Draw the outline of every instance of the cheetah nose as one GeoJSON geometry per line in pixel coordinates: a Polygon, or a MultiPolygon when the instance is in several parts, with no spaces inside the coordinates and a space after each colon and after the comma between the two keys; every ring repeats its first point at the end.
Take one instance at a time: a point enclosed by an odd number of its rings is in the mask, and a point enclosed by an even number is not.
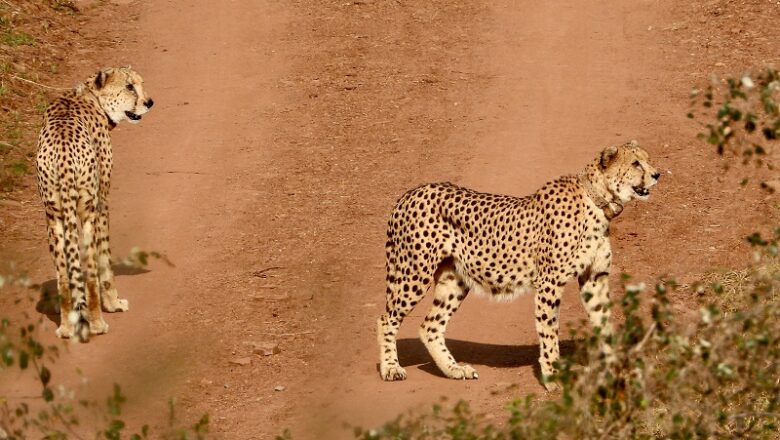
{"type": "Polygon", "coordinates": [[[660,172],[656,172],[651,175],[651,176],[654,180],[658,180],[660,178],[661,174],[660,172]]]}
{"type": "Polygon", "coordinates": [[[147,108],[151,108],[154,104],[154,102],[150,97],[148,100],[144,102],[144,104],[147,108]]]}

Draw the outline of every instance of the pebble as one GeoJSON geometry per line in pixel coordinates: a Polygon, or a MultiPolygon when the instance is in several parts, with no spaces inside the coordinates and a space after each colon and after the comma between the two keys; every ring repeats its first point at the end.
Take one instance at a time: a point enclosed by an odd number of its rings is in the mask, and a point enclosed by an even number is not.
{"type": "Polygon", "coordinates": [[[286,388],[286,387],[281,385],[277,385],[274,389],[274,391],[280,392],[285,390],[286,388]]]}
{"type": "Polygon", "coordinates": [[[251,296],[252,299],[258,301],[278,301],[285,300],[289,299],[289,294],[285,292],[279,293],[272,293],[268,293],[256,294],[251,296]]]}
{"type": "Polygon", "coordinates": [[[272,342],[254,342],[249,344],[253,346],[252,350],[254,354],[265,356],[269,356],[281,353],[281,349],[279,348],[278,343],[272,342]]]}
{"type": "Polygon", "coordinates": [[[241,358],[236,358],[229,360],[230,365],[231,364],[243,366],[251,364],[251,358],[247,357],[243,357],[241,358]]]}

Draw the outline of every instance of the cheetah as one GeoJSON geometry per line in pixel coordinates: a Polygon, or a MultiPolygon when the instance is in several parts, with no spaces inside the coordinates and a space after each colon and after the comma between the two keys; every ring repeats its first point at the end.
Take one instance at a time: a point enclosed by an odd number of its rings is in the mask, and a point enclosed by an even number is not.
{"type": "Polygon", "coordinates": [[[49,248],[56,268],[60,316],[60,324],[56,331],[58,337],[85,340],[92,334],[102,334],[108,332],[108,324],[103,320],[102,311],[111,312],[128,311],[129,305],[127,299],[119,299],[114,283],[109,242],[109,190],[113,159],[110,132],[122,119],[137,124],[154,103],[145,93],[141,76],[129,67],[102,69],[52,102],[46,111],[39,137],[36,161],[39,193],[44,206],[47,225],[49,248]]]}
{"type": "Polygon", "coordinates": [[[433,285],[433,306],[418,331],[422,341],[440,370],[451,379],[478,379],[478,373],[471,366],[457,363],[445,344],[444,335],[448,322],[471,290],[495,299],[513,299],[529,291],[535,291],[535,323],[540,342],[540,363],[543,383],[549,391],[556,385],[548,380],[555,372],[554,363],[559,357],[559,310],[563,288],[569,279],[577,277],[581,290],[581,297],[592,326],[600,328],[603,335],[611,334],[608,279],[612,255],[609,238],[609,224],[630,200],[648,200],[650,191],[661,175],[649,162],[648,153],[634,141],[624,145],[607,147],[577,175],[566,175],[548,183],[529,197],[518,197],[481,193],[448,183],[427,184],[408,191],[397,203],[388,222],[386,250],[387,288],[386,310],[377,321],[380,356],[379,373],[385,381],[405,380],[408,375],[398,362],[396,335],[403,320],[433,285]]]}

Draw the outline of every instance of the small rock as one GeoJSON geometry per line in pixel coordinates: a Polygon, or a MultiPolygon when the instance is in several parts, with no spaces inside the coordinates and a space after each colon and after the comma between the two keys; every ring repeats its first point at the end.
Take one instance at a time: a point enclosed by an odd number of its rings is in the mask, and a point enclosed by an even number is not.
{"type": "Polygon", "coordinates": [[[274,391],[280,392],[285,390],[286,388],[286,387],[281,385],[277,385],[274,389],[274,391]]]}
{"type": "Polygon", "coordinates": [[[236,358],[229,360],[230,365],[231,364],[243,366],[251,364],[251,358],[249,357],[242,357],[240,358],[236,358]]]}
{"type": "Polygon", "coordinates": [[[276,342],[245,342],[246,345],[252,345],[252,353],[263,356],[269,356],[281,353],[281,350],[276,342]]]}
{"type": "Polygon", "coordinates": [[[213,385],[213,381],[204,378],[198,383],[203,387],[208,387],[212,385],[213,385]]]}
{"type": "Polygon", "coordinates": [[[252,295],[252,300],[263,301],[276,301],[289,299],[289,294],[285,292],[277,293],[273,293],[267,292],[269,293],[265,293],[252,295]]]}
{"type": "Polygon", "coordinates": [[[725,63],[721,62],[716,62],[714,65],[717,67],[725,67],[725,63]]]}

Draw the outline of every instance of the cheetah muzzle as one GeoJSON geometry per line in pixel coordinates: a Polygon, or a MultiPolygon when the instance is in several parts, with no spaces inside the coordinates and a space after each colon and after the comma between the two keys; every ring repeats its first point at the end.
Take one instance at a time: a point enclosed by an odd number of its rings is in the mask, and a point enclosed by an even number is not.
{"type": "MultiPolygon", "coordinates": [[[[576,277],[580,284],[582,300],[592,326],[601,328],[603,337],[611,334],[608,281],[612,255],[608,232],[610,220],[621,213],[624,205],[631,200],[646,200],[661,174],[648,162],[648,153],[634,142],[606,148],[576,176],[563,176],[547,184],[530,196],[518,197],[481,193],[447,183],[428,184],[409,191],[397,202],[388,222],[386,250],[387,286],[386,310],[377,321],[380,352],[379,374],[384,381],[404,380],[408,376],[398,361],[396,336],[402,322],[432,286],[434,303],[418,332],[435,363],[447,377],[455,379],[477,379],[477,373],[471,366],[458,364],[446,346],[444,336],[447,324],[468,294],[473,291],[495,298],[511,299],[531,290],[535,291],[535,324],[540,342],[540,362],[544,384],[549,390],[556,387],[549,379],[555,372],[553,365],[559,358],[559,311],[563,289],[568,280],[576,277]]],[[[602,343],[602,349],[609,356],[609,347],[602,343]]]]}

